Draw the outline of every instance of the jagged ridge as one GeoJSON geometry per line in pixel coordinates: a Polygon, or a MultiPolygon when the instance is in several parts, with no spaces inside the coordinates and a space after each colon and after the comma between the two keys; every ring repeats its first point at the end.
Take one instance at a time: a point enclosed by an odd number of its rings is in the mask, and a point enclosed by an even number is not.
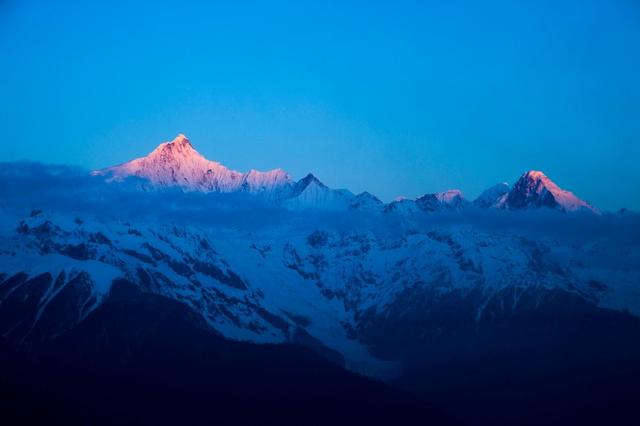
{"type": "Polygon", "coordinates": [[[187,137],[180,133],[174,140],[161,144],[147,156],[93,172],[97,175],[107,176],[110,180],[120,180],[132,176],[148,179],[152,185],[160,187],[176,186],[188,191],[215,192],[235,192],[239,191],[257,194],[282,202],[292,208],[349,208],[408,214],[419,212],[456,211],[473,206],[483,208],[497,208],[513,210],[545,208],[566,212],[585,211],[599,213],[597,209],[568,191],[561,189],[542,172],[533,170],[524,173],[511,188],[507,183],[498,184],[486,190],[472,203],[466,199],[461,191],[455,190],[426,194],[413,200],[401,199],[385,205],[368,192],[356,196],[348,190],[337,190],[329,188],[311,173],[296,182],[288,173],[280,168],[264,172],[254,170],[244,173],[232,170],[217,162],[208,160],[195,150],[187,137]]]}

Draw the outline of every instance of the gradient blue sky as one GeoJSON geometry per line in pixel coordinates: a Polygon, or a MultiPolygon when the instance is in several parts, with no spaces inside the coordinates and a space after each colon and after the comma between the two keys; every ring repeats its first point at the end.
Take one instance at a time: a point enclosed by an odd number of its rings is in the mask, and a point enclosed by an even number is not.
{"type": "Polygon", "coordinates": [[[0,161],[26,159],[99,168],[146,154],[161,142],[184,132],[202,154],[237,170],[283,168],[298,178],[311,171],[332,187],[346,187],[356,192],[368,190],[387,201],[398,195],[413,196],[458,187],[471,197],[498,181],[513,181],[526,169],[542,169],[560,185],[602,208],[611,210],[626,206],[640,211],[640,4],[637,0],[352,2],[204,2],[64,1],[0,0],[0,161]]]}

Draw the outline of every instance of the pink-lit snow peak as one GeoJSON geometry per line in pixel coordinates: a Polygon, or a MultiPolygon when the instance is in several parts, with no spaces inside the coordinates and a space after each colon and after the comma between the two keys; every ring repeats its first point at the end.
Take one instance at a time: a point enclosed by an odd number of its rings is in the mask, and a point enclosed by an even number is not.
{"type": "Polygon", "coordinates": [[[513,186],[511,190],[498,200],[498,207],[515,209],[545,207],[571,212],[583,210],[587,210],[598,213],[598,210],[588,203],[580,199],[570,192],[562,189],[544,174],[543,172],[535,170],[531,170],[524,173],[513,186]]]}
{"type": "Polygon", "coordinates": [[[220,163],[208,160],[194,149],[188,138],[180,133],[174,140],[162,143],[145,157],[139,158],[120,165],[100,170],[96,174],[109,176],[113,179],[118,180],[131,176],[136,176],[148,179],[152,184],[160,186],[177,186],[187,190],[210,192],[231,192],[241,190],[251,192],[260,192],[270,190],[274,190],[292,183],[292,179],[285,171],[278,169],[265,172],[254,170],[244,173],[229,169],[220,163]]]}
{"type": "MultiPolygon", "coordinates": [[[[281,200],[297,198],[299,203],[306,205],[353,205],[362,206],[364,201],[347,202],[355,196],[347,190],[334,190],[327,187],[311,174],[295,183],[289,174],[279,168],[264,172],[253,169],[245,173],[232,170],[217,162],[209,160],[196,151],[188,138],[180,133],[175,139],[160,144],[148,155],[122,164],[97,171],[92,174],[105,176],[110,180],[120,180],[132,176],[147,179],[152,185],[162,187],[179,187],[187,191],[216,192],[232,192],[239,191],[263,194],[270,198],[281,200]]],[[[531,170],[522,174],[513,186],[503,183],[489,188],[474,201],[475,206],[483,208],[495,207],[510,210],[539,208],[543,207],[566,212],[587,211],[599,213],[596,209],[570,192],[562,189],[541,171],[531,170]]],[[[471,206],[459,189],[453,189],[448,191],[426,194],[411,201],[399,196],[392,204],[398,207],[411,204],[424,211],[460,210],[471,206]]]]}
{"type": "Polygon", "coordinates": [[[461,190],[456,189],[452,189],[443,192],[439,192],[435,194],[436,198],[441,202],[446,204],[450,204],[455,202],[459,199],[464,199],[464,196],[461,190]]]}

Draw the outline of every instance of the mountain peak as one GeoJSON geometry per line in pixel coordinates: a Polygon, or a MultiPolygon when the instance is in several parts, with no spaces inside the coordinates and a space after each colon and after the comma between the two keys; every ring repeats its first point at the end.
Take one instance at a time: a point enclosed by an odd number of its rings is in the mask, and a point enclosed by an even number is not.
{"type": "Polygon", "coordinates": [[[248,173],[242,173],[232,170],[217,162],[209,160],[196,151],[188,138],[184,134],[180,134],[171,141],[162,143],[147,156],[135,159],[120,165],[100,170],[94,173],[100,175],[107,175],[116,180],[125,178],[129,176],[136,176],[148,179],[153,185],[162,187],[176,186],[186,190],[208,192],[226,192],[239,191],[260,192],[271,190],[290,185],[292,181],[288,174],[280,169],[264,172],[253,170],[248,173]]]}
{"type": "Polygon", "coordinates": [[[188,138],[184,134],[180,134],[171,141],[166,142],[162,143],[153,151],[148,155],[151,156],[172,153],[169,155],[175,155],[190,156],[195,155],[204,158],[196,151],[188,138]]]}
{"type": "Polygon", "coordinates": [[[475,199],[473,203],[477,206],[484,208],[488,208],[493,207],[500,203],[501,199],[506,196],[510,190],[510,186],[507,182],[503,182],[495,185],[489,188],[484,191],[475,199]]]}
{"type": "Polygon", "coordinates": [[[536,170],[529,170],[523,174],[523,177],[526,177],[532,179],[537,180],[545,178],[548,179],[544,172],[536,170]]]}
{"type": "MultiPolygon", "coordinates": [[[[355,197],[354,205],[378,206],[381,202],[369,194],[354,195],[347,190],[332,190],[310,173],[296,183],[282,168],[263,172],[252,169],[245,174],[228,168],[217,162],[209,160],[196,151],[188,137],[181,133],[172,140],[162,143],[146,156],[115,166],[95,171],[94,175],[106,176],[110,180],[121,180],[131,176],[147,179],[155,187],[178,187],[187,191],[216,192],[232,192],[239,191],[262,194],[272,198],[282,199],[302,196],[304,202],[323,206],[346,205],[348,200],[355,197]]],[[[528,209],[544,207],[566,212],[581,211],[600,212],[570,192],[562,189],[540,170],[529,170],[522,174],[513,187],[503,183],[490,188],[474,201],[475,205],[486,208],[493,207],[508,209],[528,209]]],[[[448,191],[426,194],[408,203],[421,210],[429,212],[463,209],[470,204],[460,190],[454,189],[448,191]]]]}
{"type": "Polygon", "coordinates": [[[511,209],[524,209],[544,207],[569,212],[586,210],[598,213],[596,209],[586,202],[580,199],[570,192],[562,189],[541,171],[535,170],[531,170],[522,174],[507,194],[499,200],[499,207],[511,209]]]}
{"type": "Polygon", "coordinates": [[[193,147],[188,137],[187,138],[184,134],[180,133],[175,139],[168,143],[171,145],[193,150],[193,147]]]}
{"type": "Polygon", "coordinates": [[[301,185],[305,187],[305,188],[309,185],[313,183],[314,183],[322,187],[326,187],[314,174],[310,173],[309,173],[297,183],[299,184],[297,185],[301,185]]]}
{"type": "Polygon", "coordinates": [[[356,195],[351,199],[350,207],[354,209],[371,210],[375,210],[382,209],[383,205],[382,201],[372,194],[366,191],[356,195]]]}
{"type": "Polygon", "coordinates": [[[185,145],[187,144],[191,146],[190,140],[183,134],[181,133],[177,135],[169,144],[174,144],[185,145]]]}
{"type": "Polygon", "coordinates": [[[424,211],[431,212],[445,210],[457,210],[464,207],[467,203],[462,192],[458,188],[441,192],[426,194],[416,199],[415,201],[418,207],[424,211]]]}
{"type": "Polygon", "coordinates": [[[448,191],[439,192],[434,194],[437,199],[442,202],[448,204],[455,202],[456,199],[460,199],[465,198],[461,190],[456,189],[446,190],[448,191]]]}

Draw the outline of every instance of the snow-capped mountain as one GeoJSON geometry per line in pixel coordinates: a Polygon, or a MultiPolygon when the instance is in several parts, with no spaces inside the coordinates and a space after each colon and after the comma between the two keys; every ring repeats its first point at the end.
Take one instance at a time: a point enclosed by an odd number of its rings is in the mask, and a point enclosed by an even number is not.
{"type": "Polygon", "coordinates": [[[473,204],[479,207],[484,208],[488,208],[497,206],[503,197],[509,192],[510,188],[509,184],[505,182],[495,185],[482,192],[473,202],[473,204]]]}
{"type": "Polygon", "coordinates": [[[167,187],[176,186],[187,190],[209,192],[227,192],[244,191],[258,193],[288,190],[294,182],[285,171],[278,169],[263,172],[252,170],[246,173],[242,173],[232,170],[217,162],[208,160],[195,150],[187,137],[180,133],[174,140],[161,144],[145,157],[135,159],[120,165],[111,167],[94,172],[95,175],[103,175],[116,180],[120,180],[127,177],[134,176],[147,179],[154,185],[167,187]]]}
{"type": "Polygon", "coordinates": [[[352,209],[361,210],[374,211],[378,212],[382,210],[385,204],[379,199],[370,193],[366,191],[352,197],[350,202],[350,206],[352,209]]]}
{"type": "Polygon", "coordinates": [[[146,179],[152,187],[177,187],[186,191],[217,192],[225,193],[240,192],[256,194],[292,209],[343,209],[354,208],[412,216],[419,212],[431,213],[445,211],[459,211],[473,205],[481,208],[524,209],[547,208],[566,212],[587,211],[598,213],[596,209],[570,192],[560,188],[540,171],[525,172],[512,187],[505,183],[498,184],[486,190],[472,203],[466,200],[462,192],[456,189],[426,194],[413,200],[397,200],[385,205],[374,196],[366,192],[357,196],[347,190],[329,188],[311,173],[297,181],[281,168],[263,172],[254,170],[244,173],[232,170],[217,162],[208,160],[196,151],[187,137],[181,134],[172,141],[163,143],[148,155],[122,164],[92,172],[97,176],[104,176],[111,181],[119,181],[132,176],[146,179]]]}
{"type": "MultiPolygon", "coordinates": [[[[228,339],[255,343],[300,344],[337,364],[360,373],[406,384],[409,390],[416,383],[432,383],[442,362],[453,376],[451,354],[456,353],[462,366],[475,365],[469,346],[480,345],[486,349],[517,346],[532,354],[529,336],[554,335],[561,343],[581,330],[589,347],[610,347],[609,333],[614,329],[619,342],[640,342],[640,282],[639,220],[635,213],[604,216],[590,215],[544,214],[540,207],[561,211],[593,211],[592,207],[556,185],[540,172],[527,172],[510,188],[504,183],[485,192],[472,204],[454,190],[384,204],[372,194],[330,189],[311,174],[295,182],[284,171],[238,173],[200,156],[185,137],[160,145],[150,156],[94,173],[101,178],[73,175],[68,181],[48,175],[49,187],[37,186],[20,191],[0,191],[5,196],[0,211],[0,335],[19,350],[34,351],[81,326],[111,298],[115,282],[185,305],[201,326],[228,339]],[[177,186],[186,191],[141,191],[117,181],[136,175],[161,188],[177,186]],[[236,197],[228,192],[259,194],[236,197]]],[[[0,172],[2,182],[19,182],[23,175],[19,165],[16,178],[0,172]]],[[[497,365],[479,361],[483,371],[493,371],[497,365]]],[[[42,182],[43,170],[34,171],[42,182]]]]}
{"type": "Polygon", "coordinates": [[[349,191],[345,190],[335,190],[328,187],[312,174],[310,173],[295,183],[284,201],[284,205],[291,208],[302,209],[308,208],[329,209],[345,209],[354,195],[349,191]]]}
{"type": "MultiPolygon", "coordinates": [[[[640,271],[636,268],[615,270],[603,265],[603,258],[614,255],[615,248],[606,241],[596,241],[577,247],[550,237],[534,239],[516,234],[493,232],[465,225],[409,227],[381,220],[346,231],[337,229],[328,222],[325,229],[304,222],[304,213],[291,227],[285,223],[264,231],[231,222],[196,226],[181,224],[123,221],[101,217],[79,217],[35,211],[28,217],[3,224],[0,251],[0,332],[20,343],[49,338],[81,321],[106,299],[114,279],[126,279],[142,289],[183,302],[203,316],[211,327],[229,338],[257,342],[284,342],[301,340],[301,333],[353,369],[373,375],[393,375],[395,367],[371,351],[378,321],[391,321],[398,309],[438,309],[457,300],[469,315],[470,325],[479,323],[514,310],[529,297],[544,297],[550,291],[561,291],[588,304],[627,311],[640,316],[640,271]],[[17,316],[1,314],[6,308],[23,312],[17,316]]],[[[616,262],[640,265],[637,253],[619,250],[616,262]]]]}
{"type": "Polygon", "coordinates": [[[543,207],[566,212],[587,211],[598,213],[598,210],[585,201],[581,200],[572,193],[562,189],[547,177],[543,172],[531,170],[523,174],[508,192],[499,198],[495,204],[498,207],[508,209],[530,209],[543,207]]]}
{"type": "Polygon", "coordinates": [[[384,213],[397,215],[405,217],[412,217],[424,213],[416,204],[415,200],[400,196],[384,206],[384,213]]]}
{"type": "Polygon", "coordinates": [[[388,214],[398,215],[406,219],[414,219],[426,214],[438,212],[447,212],[460,211],[468,207],[470,203],[465,199],[461,191],[457,190],[449,190],[444,192],[430,193],[426,194],[415,199],[410,199],[403,197],[399,197],[384,206],[383,211],[388,214]]]}
{"type": "Polygon", "coordinates": [[[417,206],[424,211],[429,212],[448,210],[458,210],[464,208],[468,203],[460,190],[455,189],[431,194],[426,194],[423,196],[416,199],[417,206]]]}
{"type": "Polygon", "coordinates": [[[230,193],[235,192],[243,192],[255,194],[292,208],[317,208],[332,209],[348,207],[353,195],[350,191],[330,189],[313,175],[309,174],[298,181],[294,181],[288,173],[281,169],[276,169],[264,172],[254,170],[244,173],[232,170],[217,162],[208,160],[196,151],[187,137],[181,134],[172,141],[163,143],[148,155],[117,166],[110,167],[92,172],[96,176],[103,176],[112,181],[120,181],[125,178],[134,176],[148,180],[152,187],[177,187],[187,191],[230,193]]]}

